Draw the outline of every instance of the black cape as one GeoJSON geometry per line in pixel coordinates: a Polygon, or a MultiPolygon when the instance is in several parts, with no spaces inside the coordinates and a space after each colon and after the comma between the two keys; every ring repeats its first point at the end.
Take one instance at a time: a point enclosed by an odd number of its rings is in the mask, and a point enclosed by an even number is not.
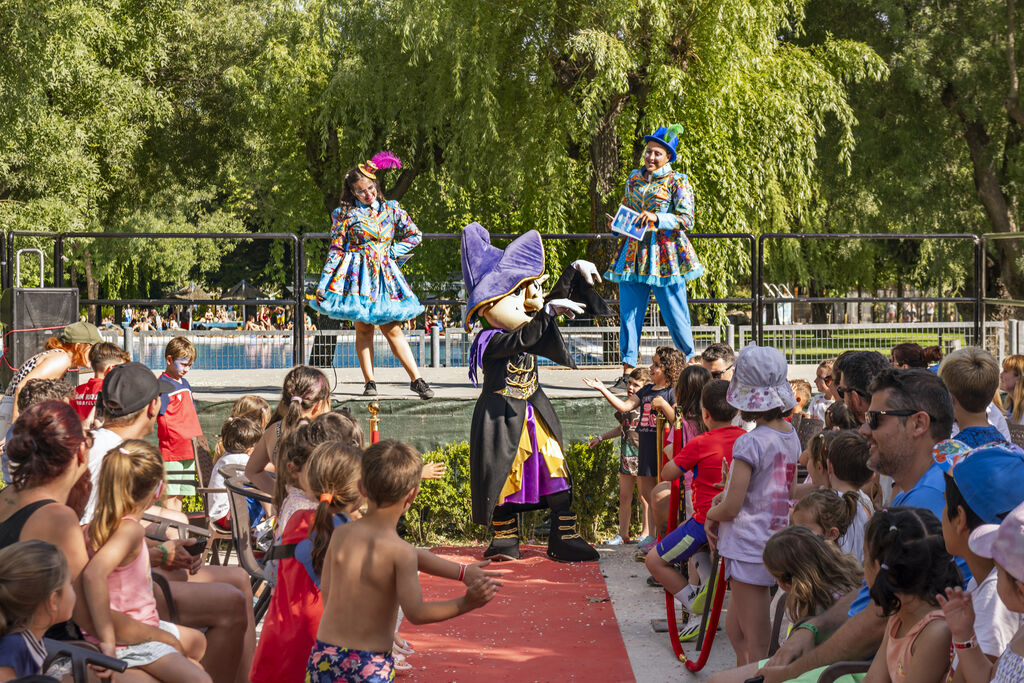
{"type": "MultiPolygon", "coordinates": [[[[513,332],[499,332],[490,339],[482,358],[483,379],[482,393],[477,402],[472,419],[470,441],[470,475],[473,521],[482,525],[489,524],[502,489],[509,475],[521,437],[528,403],[533,406],[536,416],[543,420],[552,436],[562,447],[562,432],[559,420],[538,381],[536,356],[542,356],[560,365],[575,369],[576,365],[568,351],[555,321],[545,311],[538,311],[530,322],[513,332]],[[525,385],[530,392],[525,398],[516,397],[525,385]]],[[[546,503],[539,502],[536,508],[546,507],[546,503]]],[[[518,506],[520,510],[529,508],[518,506]]]]}

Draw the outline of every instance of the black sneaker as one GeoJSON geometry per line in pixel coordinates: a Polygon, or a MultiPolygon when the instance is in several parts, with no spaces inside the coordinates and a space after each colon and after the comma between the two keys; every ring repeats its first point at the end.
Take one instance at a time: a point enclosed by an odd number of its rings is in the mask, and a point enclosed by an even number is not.
{"type": "Polygon", "coordinates": [[[368,397],[378,396],[377,387],[375,381],[372,380],[365,383],[364,389],[363,396],[368,397]]]}
{"type": "Polygon", "coordinates": [[[624,393],[628,391],[628,389],[630,378],[628,374],[623,374],[609,388],[610,391],[624,393]]]}
{"type": "Polygon", "coordinates": [[[414,392],[419,395],[420,398],[426,400],[430,399],[434,396],[434,392],[430,388],[428,384],[422,378],[418,378],[410,383],[410,389],[414,392]]]}

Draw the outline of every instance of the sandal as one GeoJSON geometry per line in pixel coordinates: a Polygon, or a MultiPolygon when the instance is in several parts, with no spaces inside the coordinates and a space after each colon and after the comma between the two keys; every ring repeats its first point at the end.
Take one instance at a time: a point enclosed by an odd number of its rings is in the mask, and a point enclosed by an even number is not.
{"type": "Polygon", "coordinates": [[[393,656],[393,670],[400,671],[409,670],[413,668],[412,664],[408,663],[405,656],[401,654],[395,653],[393,656]]]}
{"type": "Polygon", "coordinates": [[[407,641],[396,634],[393,644],[393,651],[403,656],[415,654],[415,651],[411,645],[407,641]]]}

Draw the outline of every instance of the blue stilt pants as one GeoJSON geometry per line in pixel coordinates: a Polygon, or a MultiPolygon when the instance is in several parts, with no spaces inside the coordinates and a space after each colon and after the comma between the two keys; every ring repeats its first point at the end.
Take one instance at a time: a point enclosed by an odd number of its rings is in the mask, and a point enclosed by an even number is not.
{"type": "Polygon", "coordinates": [[[687,300],[686,283],[682,282],[663,286],[653,286],[640,283],[619,281],[620,318],[620,349],[623,364],[635,367],[638,363],[640,334],[647,311],[651,290],[653,289],[660,313],[668,328],[675,347],[682,351],[688,359],[694,354],[694,347],[689,310],[687,300]]]}

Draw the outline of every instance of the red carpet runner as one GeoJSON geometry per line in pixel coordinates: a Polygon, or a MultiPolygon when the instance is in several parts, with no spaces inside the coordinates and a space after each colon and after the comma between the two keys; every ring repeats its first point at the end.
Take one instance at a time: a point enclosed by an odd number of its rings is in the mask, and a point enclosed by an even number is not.
{"type": "MultiPolygon", "coordinates": [[[[514,681],[518,682],[580,680],[610,682],[635,680],[598,563],[562,564],[547,559],[544,547],[522,546],[523,559],[516,562],[493,563],[490,568],[508,570],[498,596],[483,608],[442,623],[420,626],[403,623],[400,631],[417,651],[408,659],[413,669],[399,673],[399,681],[514,681]]],[[[462,591],[457,583],[421,574],[425,600],[456,598],[462,591]]],[[[457,562],[467,563],[481,560],[483,548],[435,548],[436,553],[457,562]]]]}

